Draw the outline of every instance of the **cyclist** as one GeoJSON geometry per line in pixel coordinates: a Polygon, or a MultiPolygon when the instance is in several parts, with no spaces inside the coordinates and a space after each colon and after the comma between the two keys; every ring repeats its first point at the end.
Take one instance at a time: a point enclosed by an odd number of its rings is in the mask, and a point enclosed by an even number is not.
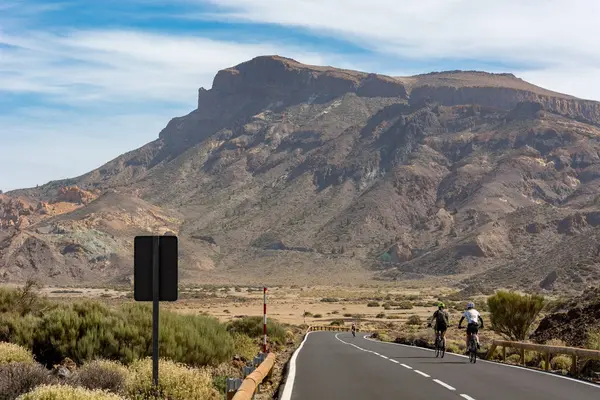
{"type": "Polygon", "coordinates": [[[483,321],[479,312],[475,310],[473,301],[467,304],[467,310],[463,314],[462,318],[459,322],[459,329],[462,329],[462,323],[465,318],[467,319],[466,340],[467,352],[469,348],[469,342],[471,335],[475,335],[476,342],[477,344],[477,348],[480,349],[480,345],[478,335],[478,331],[480,327],[483,328],[483,321]]]}
{"type": "Polygon", "coordinates": [[[429,322],[428,327],[431,327],[434,320],[435,320],[434,330],[436,335],[436,340],[440,335],[445,346],[445,334],[447,330],[449,323],[449,317],[448,312],[444,310],[446,305],[442,302],[438,302],[438,309],[433,314],[429,322]]]}
{"type": "Polygon", "coordinates": [[[355,336],[356,331],[356,327],[355,323],[353,323],[351,329],[353,337],[354,336],[355,336]]]}

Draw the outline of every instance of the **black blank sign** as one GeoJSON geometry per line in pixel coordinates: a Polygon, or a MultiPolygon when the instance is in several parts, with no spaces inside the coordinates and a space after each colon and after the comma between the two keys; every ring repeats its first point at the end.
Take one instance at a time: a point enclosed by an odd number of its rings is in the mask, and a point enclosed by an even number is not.
{"type": "MultiPolygon", "coordinates": [[[[178,297],[178,238],[175,236],[159,236],[159,287],[159,301],[176,301],[178,297]]],[[[153,266],[152,262],[153,250],[153,236],[136,236],[134,242],[134,299],[137,301],[153,301],[153,266]]]]}

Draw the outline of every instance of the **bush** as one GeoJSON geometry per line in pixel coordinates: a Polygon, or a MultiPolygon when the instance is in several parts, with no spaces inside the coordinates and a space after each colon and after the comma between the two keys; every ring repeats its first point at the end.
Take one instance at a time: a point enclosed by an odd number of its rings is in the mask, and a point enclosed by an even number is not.
{"type": "Polygon", "coordinates": [[[41,319],[38,317],[31,315],[27,315],[23,317],[15,313],[7,313],[5,314],[0,314],[0,341],[15,343],[28,348],[32,348],[33,344],[33,335],[35,330],[41,319]]]}
{"type": "Polygon", "coordinates": [[[235,353],[236,354],[242,357],[244,361],[248,361],[253,359],[257,355],[259,348],[255,340],[244,334],[235,333],[231,336],[233,337],[235,353]]]}
{"type": "Polygon", "coordinates": [[[569,371],[571,367],[572,363],[571,357],[570,357],[566,355],[557,355],[553,357],[552,357],[550,361],[551,370],[569,371]]]}
{"type": "Polygon", "coordinates": [[[588,330],[587,340],[586,344],[589,349],[596,350],[600,350],[600,328],[596,328],[589,331],[588,330]]]}
{"type": "Polygon", "coordinates": [[[517,365],[521,363],[521,358],[519,354],[512,354],[508,356],[507,355],[506,360],[507,362],[513,364],[517,364],[517,365]]]}
{"type": "Polygon", "coordinates": [[[382,319],[380,318],[385,318],[385,314],[384,313],[380,313],[376,315],[375,318],[382,319]]]}
{"type": "Polygon", "coordinates": [[[16,344],[10,343],[0,343],[0,364],[5,364],[15,362],[30,363],[34,362],[32,353],[28,350],[16,344]]]}
{"type": "Polygon", "coordinates": [[[408,325],[413,325],[413,326],[422,324],[421,318],[417,315],[411,315],[408,319],[406,323],[408,325]]]}
{"type": "MultiPolygon", "coordinates": [[[[257,316],[252,316],[234,320],[228,325],[227,330],[232,333],[241,333],[253,338],[263,337],[263,317],[257,316]]],[[[271,319],[267,319],[267,334],[271,342],[277,344],[284,344],[286,340],[285,329],[283,325],[271,319]]]]}
{"type": "Polygon", "coordinates": [[[379,307],[380,305],[380,303],[375,301],[372,301],[367,303],[367,307],[379,307]]]}
{"type": "Polygon", "coordinates": [[[115,393],[122,393],[124,390],[128,372],[125,366],[119,363],[105,360],[97,360],[85,365],[80,369],[76,373],[72,380],[74,384],[92,390],[96,389],[109,391],[115,393]]]}
{"type": "Polygon", "coordinates": [[[32,391],[20,397],[19,400],[122,400],[122,397],[111,393],[99,391],[92,391],[82,388],[63,385],[46,385],[42,386],[39,386],[32,391]]]}
{"type": "Polygon", "coordinates": [[[322,318],[322,314],[316,314],[315,313],[314,318],[322,318]]]}
{"type": "Polygon", "coordinates": [[[345,321],[337,319],[339,320],[335,320],[330,323],[331,326],[344,326],[344,322],[345,321]]]}
{"type": "Polygon", "coordinates": [[[343,316],[347,318],[353,317],[352,316],[352,314],[350,313],[344,313],[343,316]]]}
{"type": "Polygon", "coordinates": [[[397,308],[400,309],[411,309],[413,308],[413,304],[409,301],[403,301],[397,303],[397,308]]]}
{"type": "Polygon", "coordinates": [[[311,312],[307,311],[305,312],[304,312],[303,316],[306,317],[313,317],[313,314],[311,312]]]}
{"type": "MultiPolygon", "coordinates": [[[[54,309],[46,314],[40,321],[33,335],[33,352],[38,360],[48,366],[57,364],[67,356],[79,364],[99,358],[116,360],[126,364],[151,355],[152,331],[151,308],[145,305],[135,304],[128,304],[117,310],[111,310],[97,302],[88,301],[54,309]]],[[[181,315],[166,311],[160,314],[161,322],[160,337],[161,355],[169,359],[194,365],[214,365],[230,358],[233,353],[233,340],[222,325],[216,319],[205,316],[181,315]]]]}
{"type": "Polygon", "coordinates": [[[331,314],[335,315],[339,314],[339,311],[335,310],[331,312],[333,313],[331,314]]]}
{"type": "Polygon", "coordinates": [[[0,365],[0,400],[14,400],[20,395],[28,392],[38,386],[52,383],[52,379],[48,371],[41,365],[28,362],[15,362],[8,364],[0,365]]]}
{"type": "MultiPolygon", "coordinates": [[[[212,378],[209,372],[205,370],[201,370],[192,368],[166,360],[160,360],[159,371],[160,369],[160,380],[159,384],[160,394],[160,399],[166,398],[172,400],[205,400],[210,398],[215,395],[212,378]]],[[[132,364],[126,384],[126,389],[128,396],[135,400],[145,400],[153,398],[152,375],[152,359],[144,359],[136,362],[132,364]]]]}
{"type": "Polygon", "coordinates": [[[323,298],[322,297],[321,302],[325,302],[334,303],[339,301],[340,300],[336,298],[326,297],[327,298],[323,298]]]}
{"type": "Polygon", "coordinates": [[[544,307],[544,297],[537,295],[522,295],[515,292],[499,291],[495,294],[487,298],[487,302],[490,312],[491,325],[493,330],[511,340],[521,341],[526,339],[530,328],[544,307]]]}

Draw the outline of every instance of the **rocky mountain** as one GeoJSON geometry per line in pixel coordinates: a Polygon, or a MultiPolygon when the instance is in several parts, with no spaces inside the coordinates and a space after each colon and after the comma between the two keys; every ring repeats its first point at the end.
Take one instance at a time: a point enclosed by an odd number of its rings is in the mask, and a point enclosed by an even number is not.
{"type": "Polygon", "coordinates": [[[473,71],[450,71],[407,77],[394,77],[304,64],[277,56],[263,56],[218,72],[210,90],[199,89],[197,108],[187,115],[171,119],[155,141],[119,157],[83,176],[6,194],[1,200],[0,276],[9,281],[36,272],[51,281],[122,281],[131,276],[132,242],[134,234],[171,231],[181,238],[182,278],[193,281],[347,283],[376,279],[414,279],[443,276],[466,285],[519,286],[546,290],[581,289],[600,280],[600,228],[600,104],[536,87],[510,74],[495,74],[473,71]],[[60,204],[60,212],[42,214],[43,204],[60,204]],[[20,224],[14,210],[29,210],[28,223],[20,224]],[[64,195],[82,189],[86,195],[64,195]]]}

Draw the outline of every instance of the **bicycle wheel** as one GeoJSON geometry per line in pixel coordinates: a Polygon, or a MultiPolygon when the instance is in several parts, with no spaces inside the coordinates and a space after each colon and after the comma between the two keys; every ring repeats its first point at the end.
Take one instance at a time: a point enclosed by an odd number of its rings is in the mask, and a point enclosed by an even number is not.
{"type": "Polygon", "coordinates": [[[440,346],[438,341],[436,341],[435,352],[435,356],[436,358],[439,357],[440,353],[440,346]]]}
{"type": "Polygon", "coordinates": [[[446,343],[444,338],[441,342],[441,358],[444,358],[445,353],[446,349],[446,343]]]}

